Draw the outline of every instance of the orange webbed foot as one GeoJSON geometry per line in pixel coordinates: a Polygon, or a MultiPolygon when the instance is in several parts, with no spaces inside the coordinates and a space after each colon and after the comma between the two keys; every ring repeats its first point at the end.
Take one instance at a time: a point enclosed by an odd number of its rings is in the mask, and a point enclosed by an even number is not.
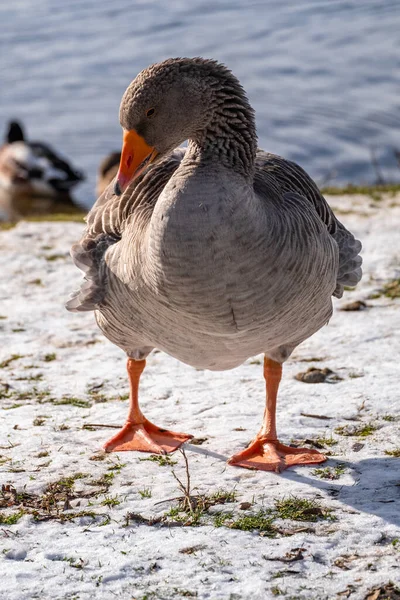
{"type": "Polygon", "coordinates": [[[291,466],[320,463],[325,461],[326,457],[316,450],[305,448],[296,448],[285,445],[276,440],[272,441],[264,440],[261,438],[256,438],[246,449],[234,455],[228,460],[228,464],[235,466],[251,469],[280,472],[291,466]]]}
{"type": "Polygon", "coordinates": [[[156,454],[164,454],[172,452],[176,450],[185,442],[191,439],[194,436],[187,434],[174,432],[164,429],[158,427],[146,419],[141,423],[135,423],[127,421],[123,428],[104,445],[105,452],[134,451],[148,452],[156,454]]]}

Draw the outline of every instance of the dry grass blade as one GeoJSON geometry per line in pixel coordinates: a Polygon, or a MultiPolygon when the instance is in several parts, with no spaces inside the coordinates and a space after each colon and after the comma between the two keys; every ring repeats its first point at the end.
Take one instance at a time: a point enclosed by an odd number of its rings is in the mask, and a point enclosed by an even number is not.
{"type": "Polygon", "coordinates": [[[119,425],[101,424],[97,424],[87,423],[82,426],[82,429],[99,428],[111,428],[120,429],[123,427],[119,425]]]}

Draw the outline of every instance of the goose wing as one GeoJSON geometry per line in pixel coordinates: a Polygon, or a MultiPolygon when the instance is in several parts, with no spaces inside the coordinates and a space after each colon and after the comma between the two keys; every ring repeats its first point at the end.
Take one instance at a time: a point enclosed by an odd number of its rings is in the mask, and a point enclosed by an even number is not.
{"type": "Polygon", "coordinates": [[[344,286],[356,286],[362,276],[362,259],[359,254],[362,247],[361,242],[337,219],[329,205],[310,176],[299,166],[295,163],[284,159],[282,157],[258,150],[256,157],[256,168],[254,182],[255,192],[265,193],[266,188],[272,188],[278,193],[297,193],[309,201],[333,238],[337,243],[339,251],[339,267],[337,275],[337,284],[333,296],[340,298],[343,294],[344,286]]]}
{"type": "Polygon", "coordinates": [[[149,168],[137,180],[133,181],[124,193],[118,197],[113,193],[113,181],[98,199],[86,217],[87,226],[80,241],[72,246],[71,251],[72,258],[77,267],[84,272],[84,281],[79,289],[73,293],[66,305],[67,310],[74,312],[95,310],[104,298],[107,289],[106,266],[104,258],[106,252],[109,247],[119,242],[127,227],[139,225],[137,218],[141,218],[141,223],[149,221],[158,198],[166,184],[178,167],[184,155],[185,150],[178,148],[159,163],[149,168]]]}

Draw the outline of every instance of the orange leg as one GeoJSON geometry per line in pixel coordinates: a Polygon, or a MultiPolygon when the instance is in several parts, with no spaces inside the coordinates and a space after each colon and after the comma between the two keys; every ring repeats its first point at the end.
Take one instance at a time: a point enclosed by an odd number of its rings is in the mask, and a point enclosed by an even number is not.
{"type": "Polygon", "coordinates": [[[247,448],[231,457],[228,462],[231,465],[260,470],[280,472],[290,466],[304,464],[320,463],[326,460],[325,456],[313,449],[288,447],[282,444],[277,440],[276,423],[276,406],[277,394],[282,373],[282,365],[266,357],[264,357],[264,375],[266,382],[266,406],[262,426],[256,437],[247,448]]]}
{"type": "Polygon", "coordinates": [[[172,432],[158,427],[145,418],[139,407],[138,395],[139,381],[146,364],[145,360],[138,361],[128,358],[127,365],[130,387],[130,406],[128,416],[125,424],[121,430],[104,445],[104,449],[108,452],[129,451],[133,450],[158,454],[163,454],[177,450],[182,444],[194,436],[185,434],[172,432]]]}

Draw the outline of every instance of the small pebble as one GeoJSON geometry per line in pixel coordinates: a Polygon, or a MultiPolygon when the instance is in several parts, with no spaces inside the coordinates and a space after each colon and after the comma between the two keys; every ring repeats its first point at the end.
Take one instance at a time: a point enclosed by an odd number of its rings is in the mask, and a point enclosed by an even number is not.
{"type": "Polygon", "coordinates": [[[312,384],[317,383],[339,381],[343,379],[328,368],[320,369],[314,367],[310,367],[306,372],[301,372],[295,375],[295,379],[303,382],[312,384]]]}
{"type": "Polygon", "coordinates": [[[340,308],[340,310],[345,311],[360,311],[364,310],[368,307],[366,303],[365,302],[361,300],[357,300],[344,305],[340,308]]]}

